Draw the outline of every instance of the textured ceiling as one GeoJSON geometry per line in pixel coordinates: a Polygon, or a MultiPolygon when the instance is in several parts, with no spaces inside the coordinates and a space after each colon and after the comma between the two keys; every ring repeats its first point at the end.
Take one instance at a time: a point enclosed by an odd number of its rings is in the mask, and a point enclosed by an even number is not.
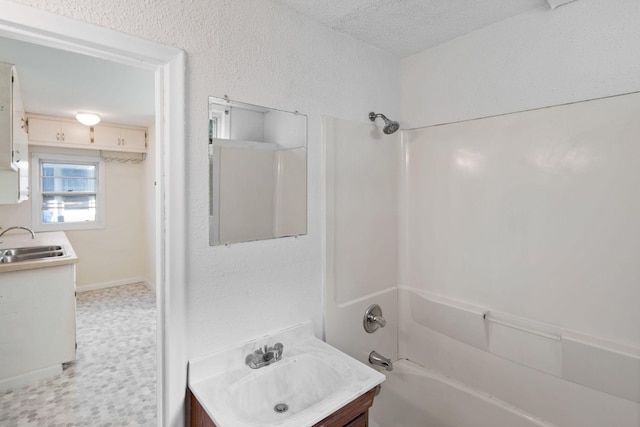
{"type": "Polygon", "coordinates": [[[27,112],[73,118],[77,112],[84,111],[100,113],[104,122],[147,126],[154,123],[155,93],[154,72],[92,57],[10,39],[0,37],[0,62],[10,63],[16,65],[24,107],[27,112]]]}
{"type": "Polygon", "coordinates": [[[346,0],[274,0],[316,21],[400,57],[411,55],[491,24],[537,7],[548,7],[547,0],[346,0]]]}
{"type": "MultiPolygon", "coordinates": [[[[17,65],[25,107],[28,112],[69,117],[80,111],[93,111],[101,113],[105,122],[144,125],[153,124],[154,108],[154,78],[152,72],[95,58],[0,37],[0,62],[9,62],[17,65]]],[[[419,52],[477,29],[537,7],[549,7],[547,0],[274,0],[316,21],[401,57],[419,52]]],[[[573,0],[551,0],[554,4],[563,4],[573,0]]]]}

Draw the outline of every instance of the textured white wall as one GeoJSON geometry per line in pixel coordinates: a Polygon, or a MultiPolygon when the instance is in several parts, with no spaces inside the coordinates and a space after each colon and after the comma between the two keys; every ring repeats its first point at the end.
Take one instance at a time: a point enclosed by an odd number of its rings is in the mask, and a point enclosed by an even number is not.
{"type": "Polygon", "coordinates": [[[629,92],[640,89],[640,26],[636,24],[640,12],[640,2],[633,0],[580,0],[552,10],[542,7],[474,32],[416,55],[406,58],[402,62],[402,95],[403,127],[418,127],[493,115],[629,92]]]}
{"type": "MultiPolygon", "coordinates": [[[[322,270],[323,226],[322,180],[323,162],[320,141],[322,113],[364,122],[369,111],[381,110],[396,118],[399,114],[399,84],[400,68],[397,59],[378,50],[306,19],[275,3],[261,0],[200,0],[140,2],[121,0],[18,0],[22,3],[183,49],[187,55],[187,98],[188,190],[188,281],[184,284],[188,310],[188,358],[200,355],[237,341],[308,319],[313,319],[318,336],[322,333],[323,293],[322,270]],[[207,95],[226,95],[236,100],[304,113],[309,116],[309,227],[307,236],[218,247],[208,247],[208,216],[207,95]]],[[[182,370],[186,379],[186,367],[170,367],[171,370],[182,370]]]]}

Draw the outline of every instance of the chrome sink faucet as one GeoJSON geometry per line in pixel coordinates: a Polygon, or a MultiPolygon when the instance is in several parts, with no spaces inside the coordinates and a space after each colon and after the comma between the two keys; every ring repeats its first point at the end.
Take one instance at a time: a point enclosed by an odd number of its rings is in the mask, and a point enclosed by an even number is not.
{"type": "MultiPolygon", "coordinates": [[[[34,231],[27,227],[23,226],[11,226],[0,232],[0,237],[1,237],[7,232],[13,229],[20,229],[25,230],[30,232],[32,236],[32,239],[35,239],[35,235],[34,231]]],[[[1,240],[0,243],[2,243],[1,240]]]]}
{"type": "Polygon", "coordinates": [[[245,362],[250,368],[255,369],[261,368],[277,361],[282,358],[283,349],[284,345],[280,343],[276,343],[273,347],[269,347],[266,345],[262,348],[257,349],[246,357],[245,362]]]}

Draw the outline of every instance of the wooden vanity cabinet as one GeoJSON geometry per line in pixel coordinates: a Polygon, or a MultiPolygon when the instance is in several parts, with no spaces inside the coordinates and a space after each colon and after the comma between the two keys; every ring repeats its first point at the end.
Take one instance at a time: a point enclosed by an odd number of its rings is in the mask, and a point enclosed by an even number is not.
{"type": "MultiPolygon", "coordinates": [[[[374,388],[314,425],[313,427],[368,427],[368,409],[372,406],[375,395],[376,388],[374,388]]],[[[190,427],[217,427],[210,418],[195,396],[189,391],[191,418],[190,427]]]]}
{"type": "Polygon", "coordinates": [[[216,426],[211,419],[197,399],[189,389],[190,413],[190,421],[189,425],[192,427],[216,427],[216,426]]]}
{"type": "Polygon", "coordinates": [[[368,427],[368,409],[372,406],[375,395],[376,387],[343,407],[313,426],[314,427],[368,427]]]}
{"type": "Polygon", "coordinates": [[[345,426],[346,427],[368,427],[368,412],[360,415],[355,419],[345,426]]]}

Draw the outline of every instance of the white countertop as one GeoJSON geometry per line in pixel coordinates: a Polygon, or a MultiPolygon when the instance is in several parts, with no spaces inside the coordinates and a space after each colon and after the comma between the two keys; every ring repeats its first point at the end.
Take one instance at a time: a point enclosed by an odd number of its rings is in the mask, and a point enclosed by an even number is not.
{"type": "Polygon", "coordinates": [[[58,245],[63,247],[66,255],[62,257],[45,258],[31,261],[27,261],[3,264],[0,264],[0,272],[18,271],[57,266],[77,263],[79,260],[65,233],[61,231],[36,233],[34,240],[30,233],[24,230],[19,230],[14,234],[6,234],[0,238],[0,250],[5,249],[23,247],[41,246],[58,245]]]}
{"type": "MultiPolygon", "coordinates": [[[[384,381],[385,376],[373,369],[343,353],[315,337],[311,323],[307,322],[272,334],[267,335],[189,362],[188,387],[218,427],[255,427],[259,426],[298,427],[312,426],[384,381]],[[278,363],[287,363],[286,358],[299,357],[304,354],[325,355],[326,359],[335,365],[338,371],[347,373],[350,379],[347,385],[304,411],[277,422],[249,422],[234,415],[225,404],[225,394],[228,388],[229,377],[241,378],[253,375],[264,369],[278,366],[278,363]],[[245,365],[246,356],[264,345],[273,346],[277,341],[285,344],[282,360],[260,369],[252,369],[245,365]]],[[[322,387],[321,382],[329,380],[321,376],[313,380],[321,383],[310,388],[322,387]]]]}

